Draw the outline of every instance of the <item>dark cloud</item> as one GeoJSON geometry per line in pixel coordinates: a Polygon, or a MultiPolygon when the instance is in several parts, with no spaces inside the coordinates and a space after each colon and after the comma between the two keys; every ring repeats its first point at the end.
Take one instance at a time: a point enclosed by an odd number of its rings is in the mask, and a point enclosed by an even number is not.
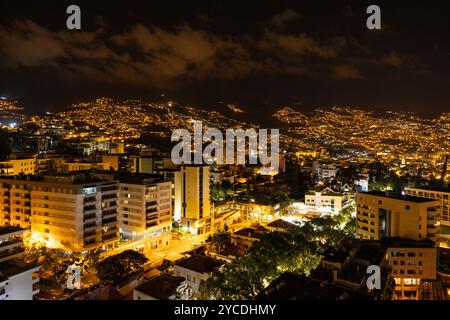
{"type": "MultiPolygon", "coordinates": [[[[289,33],[279,30],[266,29],[258,35],[233,37],[196,29],[185,22],[169,30],[155,26],[135,25],[120,33],[107,33],[102,23],[96,31],[90,32],[51,31],[29,20],[21,20],[9,25],[0,27],[0,40],[3,45],[0,51],[7,68],[20,67],[46,67],[56,72],[63,78],[73,80],[77,78],[95,82],[112,83],[124,83],[131,85],[162,87],[176,85],[178,80],[235,79],[257,74],[286,74],[319,77],[331,76],[340,79],[354,79],[361,78],[360,71],[354,66],[343,65],[337,60],[346,46],[346,38],[342,36],[332,37],[326,41],[320,41],[304,33],[289,33]],[[323,59],[331,63],[331,73],[318,66],[323,59]],[[316,63],[305,62],[305,58],[316,58],[316,63]]],[[[287,22],[297,18],[298,14],[290,9],[274,17],[269,21],[280,29],[287,22]]],[[[400,66],[398,55],[393,52],[386,59],[385,64],[400,66]]]]}

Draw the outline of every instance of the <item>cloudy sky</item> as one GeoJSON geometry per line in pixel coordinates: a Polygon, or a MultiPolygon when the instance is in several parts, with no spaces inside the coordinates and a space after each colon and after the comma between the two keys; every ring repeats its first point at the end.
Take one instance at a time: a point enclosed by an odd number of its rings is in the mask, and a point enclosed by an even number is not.
{"type": "Polygon", "coordinates": [[[48,1],[0,0],[0,94],[20,99],[29,112],[59,110],[68,104],[101,96],[155,100],[161,99],[161,94],[184,103],[212,106],[220,101],[233,102],[256,112],[293,103],[299,110],[328,105],[351,105],[371,109],[391,109],[438,113],[450,110],[449,96],[450,74],[450,24],[444,1],[434,1],[433,5],[411,1],[378,2],[382,11],[382,30],[373,31],[366,28],[366,8],[372,2],[360,1],[255,1],[251,0],[143,1],[48,1]],[[66,6],[78,3],[82,13],[82,31],[66,30],[66,6]]]}

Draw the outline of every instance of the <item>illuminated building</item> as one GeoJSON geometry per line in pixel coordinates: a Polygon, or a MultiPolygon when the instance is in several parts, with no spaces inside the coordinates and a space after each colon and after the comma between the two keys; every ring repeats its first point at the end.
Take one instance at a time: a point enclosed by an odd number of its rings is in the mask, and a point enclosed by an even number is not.
{"type": "Polygon", "coordinates": [[[188,229],[195,234],[199,234],[208,233],[211,228],[212,209],[211,200],[211,188],[210,167],[206,165],[182,165],[180,171],[175,173],[175,195],[174,220],[180,222],[182,226],[188,229]]]}
{"type": "Polygon", "coordinates": [[[100,163],[82,162],[67,162],[63,161],[60,165],[59,168],[59,172],[63,173],[67,173],[80,171],[101,170],[109,170],[109,163],[104,162],[100,163]]]}
{"type": "Polygon", "coordinates": [[[33,300],[33,296],[39,292],[37,285],[39,278],[37,274],[41,266],[26,265],[16,260],[23,255],[24,250],[22,237],[24,230],[20,228],[12,227],[0,227],[0,300],[33,300]]]}
{"type": "Polygon", "coordinates": [[[82,141],[81,146],[85,155],[89,155],[95,152],[104,152],[111,153],[111,145],[110,141],[100,140],[102,139],[91,139],[91,141],[83,142],[82,141]]]}
{"type": "Polygon", "coordinates": [[[76,251],[81,251],[98,248],[108,249],[115,242],[119,240],[119,227],[117,205],[117,195],[118,183],[109,175],[77,174],[76,175],[38,176],[0,178],[0,192],[3,200],[0,206],[0,224],[27,228],[31,228],[33,238],[45,242],[47,246],[76,251]]]}
{"type": "Polygon", "coordinates": [[[25,158],[10,159],[6,161],[0,161],[0,176],[12,176],[21,174],[28,175],[32,175],[36,173],[37,167],[37,157],[29,157],[25,158]]]}
{"type": "Polygon", "coordinates": [[[223,262],[212,258],[200,255],[197,255],[175,262],[174,269],[174,273],[176,277],[180,277],[185,279],[185,283],[187,286],[187,297],[188,299],[199,292],[199,289],[201,281],[205,281],[209,278],[210,274],[220,268],[223,262]]]}
{"type": "Polygon", "coordinates": [[[101,157],[101,162],[106,164],[107,166],[107,170],[120,171],[120,172],[127,171],[131,171],[131,167],[130,158],[128,155],[124,154],[102,154],[101,157]]]}
{"type": "Polygon", "coordinates": [[[419,241],[427,238],[437,244],[439,244],[441,201],[390,193],[378,192],[375,191],[366,193],[358,193],[356,197],[357,209],[357,234],[360,238],[367,239],[378,240],[384,237],[401,237],[419,241]]]}
{"type": "Polygon", "coordinates": [[[425,188],[421,187],[422,188],[407,188],[406,191],[407,194],[413,196],[434,199],[441,201],[442,208],[441,221],[440,219],[441,227],[441,236],[444,238],[450,238],[450,189],[425,188]]]}
{"type": "Polygon", "coordinates": [[[159,155],[145,156],[130,156],[131,168],[131,173],[141,173],[154,174],[158,173],[167,169],[176,169],[176,167],[173,163],[170,157],[161,156],[159,155]]]}
{"type": "Polygon", "coordinates": [[[234,203],[234,209],[239,211],[241,218],[247,220],[259,223],[260,224],[266,224],[278,219],[281,215],[280,210],[280,204],[275,204],[265,203],[252,200],[246,201],[239,200],[234,203]]]}
{"type": "Polygon", "coordinates": [[[117,143],[112,143],[111,148],[111,153],[114,154],[124,154],[125,152],[125,144],[122,142],[115,142],[117,143]]]}
{"type": "Polygon", "coordinates": [[[357,209],[357,236],[364,239],[389,241],[387,255],[393,270],[393,276],[396,282],[396,299],[419,299],[421,280],[436,280],[436,258],[437,252],[436,248],[439,244],[440,230],[440,217],[441,205],[440,201],[398,194],[378,192],[358,193],[356,197],[357,209]],[[401,241],[394,238],[406,239],[401,241]]]}
{"type": "Polygon", "coordinates": [[[130,176],[117,177],[120,182],[119,189],[119,197],[120,230],[123,237],[134,241],[141,240],[146,240],[146,244],[152,249],[168,246],[171,237],[172,217],[172,183],[158,177],[154,177],[143,175],[138,176],[134,175],[130,176]]]}
{"type": "Polygon", "coordinates": [[[325,210],[330,211],[335,213],[339,212],[342,208],[346,206],[348,202],[348,195],[345,193],[336,192],[329,188],[326,188],[320,191],[313,191],[315,190],[308,191],[305,195],[305,205],[308,207],[314,208],[318,210],[325,210]]]}
{"type": "Polygon", "coordinates": [[[324,180],[329,180],[336,177],[336,174],[338,170],[336,166],[333,164],[327,164],[321,163],[314,159],[313,164],[313,172],[316,174],[319,181],[324,180]]]}
{"type": "Polygon", "coordinates": [[[424,280],[436,280],[436,248],[433,242],[429,240],[416,241],[412,240],[397,238],[386,238],[382,240],[387,248],[386,254],[389,264],[392,268],[392,275],[396,283],[394,299],[421,299],[421,282],[424,280]]]}

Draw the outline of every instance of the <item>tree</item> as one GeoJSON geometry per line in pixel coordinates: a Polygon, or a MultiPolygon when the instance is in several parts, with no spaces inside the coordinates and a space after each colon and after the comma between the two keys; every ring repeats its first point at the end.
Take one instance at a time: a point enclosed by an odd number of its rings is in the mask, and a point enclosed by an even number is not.
{"type": "Polygon", "coordinates": [[[354,220],[352,216],[354,212],[354,206],[341,211],[338,215],[315,219],[302,226],[294,226],[284,233],[280,232],[272,232],[265,234],[259,242],[255,242],[246,256],[238,258],[227,264],[223,268],[212,273],[208,279],[200,283],[200,297],[204,299],[252,299],[271,282],[282,273],[287,271],[307,275],[320,263],[320,255],[328,248],[336,245],[346,237],[352,235],[354,220]]]}
{"type": "Polygon", "coordinates": [[[10,155],[11,151],[11,146],[6,132],[0,129],[0,160],[4,160],[5,159],[10,155]]]}
{"type": "Polygon", "coordinates": [[[98,264],[97,269],[97,276],[103,284],[112,284],[123,277],[127,274],[125,266],[117,259],[113,257],[108,257],[98,264]]]}
{"type": "Polygon", "coordinates": [[[335,178],[337,183],[345,184],[349,184],[349,185],[354,183],[354,181],[358,179],[358,172],[354,167],[350,166],[348,167],[339,169],[337,173],[335,178]]]}
{"type": "Polygon", "coordinates": [[[214,184],[212,193],[213,199],[213,201],[222,201],[225,199],[226,195],[225,190],[221,187],[220,183],[215,183],[217,184],[214,184]]]}
{"type": "Polygon", "coordinates": [[[217,230],[213,235],[209,235],[208,239],[207,240],[208,249],[213,252],[218,253],[222,251],[228,247],[230,245],[231,241],[231,235],[230,233],[225,231],[226,230],[217,230]]]}
{"type": "Polygon", "coordinates": [[[113,256],[108,257],[96,264],[97,276],[102,283],[107,284],[112,284],[116,282],[122,278],[135,272],[141,270],[143,264],[149,260],[144,255],[136,251],[132,250],[127,250],[123,252],[113,256]]]}
{"type": "Polygon", "coordinates": [[[287,185],[283,184],[277,184],[274,188],[272,193],[270,199],[273,204],[280,204],[280,209],[284,209],[290,205],[292,201],[291,202],[290,195],[290,189],[287,185]]]}

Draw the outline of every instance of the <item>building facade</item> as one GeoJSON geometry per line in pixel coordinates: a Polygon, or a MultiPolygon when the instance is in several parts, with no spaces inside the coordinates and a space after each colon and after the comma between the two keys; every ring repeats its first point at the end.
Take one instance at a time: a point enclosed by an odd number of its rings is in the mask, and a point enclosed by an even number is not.
{"type": "Polygon", "coordinates": [[[25,178],[0,178],[0,192],[2,199],[0,206],[0,225],[13,226],[31,229],[32,237],[43,242],[49,247],[60,248],[72,251],[81,251],[99,248],[105,249],[112,248],[113,243],[119,240],[118,201],[117,196],[118,182],[113,180],[111,176],[82,174],[41,177],[37,176],[25,178]]]}
{"type": "Polygon", "coordinates": [[[120,228],[122,237],[133,241],[144,240],[153,249],[168,246],[171,238],[172,216],[172,183],[159,177],[142,176],[130,176],[118,177],[120,182],[119,193],[120,228]]]}
{"type": "Polygon", "coordinates": [[[356,233],[359,238],[384,241],[387,248],[387,255],[389,263],[392,268],[392,274],[396,283],[394,299],[419,299],[421,282],[425,280],[436,280],[436,271],[437,249],[440,237],[440,219],[441,203],[437,200],[374,191],[366,193],[358,193],[356,197],[357,209],[357,226],[356,233]]]}
{"type": "Polygon", "coordinates": [[[448,231],[444,233],[442,229],[441,232],[445,238],[450,239],[450,189],[445,189],[423,188],[407,188],[405,193],[412,196],[440,200],[442,208],[441,217],[441,229],[443,227],[448,231]]]}
{"type": "Polygon", "coordinates": [[[427,239],[438,245],[440,234],[440,219],[441,205],[440,201],[415,197],[398,195],[375,191],[366,193],[359,193],[356,195],[357,211],[357,227],[356,232],[359,237],[364,239],[379,240],[384,237],[401,237],[419,241],[427,239]]]}
{"type": "Polygon", "coordinates": [[[37,272],[38,272],[41,266],[25,265],[17,261],[24,253],[23,241],[22,238],[24,230],[20,228],[12,227],[0,227],[0,300],[33,300],[34,295],[39,293],[38,283],[39,279],[37,272]]]}
{"type": "Polygon", "coordinates": [[[194,234],[199,234],[208,233],[211,229],[212,208],[211,193],[211,186],[210,167],[206,165],[182,165],[180,171],[175,173],[175,185],[174,220],[180,221],[180,225],[188,229],[194,234]]]}

